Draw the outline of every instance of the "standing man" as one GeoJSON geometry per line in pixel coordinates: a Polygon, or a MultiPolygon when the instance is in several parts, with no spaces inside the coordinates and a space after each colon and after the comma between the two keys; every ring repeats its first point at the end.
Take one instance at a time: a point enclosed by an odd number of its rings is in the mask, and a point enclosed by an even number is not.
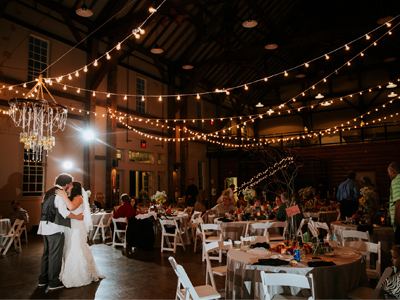
{"type": "Polygon", "coordinates": [[[38,235],[43,235],[44,243],[44,248],[41,263],[41,273],[39,277],[39,282],[38,286],[41,287],[48,285],[48,290],[52,290],[64,287],[59,278],[61,270],[64,242],[64,231],[66,227],[71,227],[70,223],[70,219],[74,219],[83,220],[83,214],[75,215],[70,213],[61,197],[62,196],[55,195],[55,191],[61,189],[65,191],[69,190],[72,186],[73,177],[68,174],[60,174],[55,181],[55,186],[45,193],[41,206],[41,216],[38,231],[38,235]]]}
{"type": "Polygon", "coordinates": [[[229,195],[231,199],[233,204],[235,205],[236,203],[237,202],[234,194],[235,186],[234,184],[231,184],[227,190],[229,191],[229,195]]]}
{"type": "Polygon", "coordinates": [[[338,190],[336,195],[337,199],[340,203],[340,211],[342,220],[346,220],[346,217],[350,217],[357,212],[359,204],[360,192],[358,184],[354,180],[356,176],[356,172],[349,172],[347,180],[346,180],[339,185],[338,190]]]}
{"type": "Polygon", "coordinates": [[[189,184],[187,188],[186,196],[186,200],[187,206],[194,207],[194,205],[196,201],[196,197],[199,193],[197,186],[193,184],[193,179],[189,179],[189,184]]]}
{"type": "Polygon", "coordinates": [[[388,174],[391,180],[390,192],[389,205],[389,210],[391,218],[391,223],[394,229],[395,233],[395,244],[398,245],[400,244],[400,200],[400,185],[400,162],[392,162],[388,168],[388,174]]]}

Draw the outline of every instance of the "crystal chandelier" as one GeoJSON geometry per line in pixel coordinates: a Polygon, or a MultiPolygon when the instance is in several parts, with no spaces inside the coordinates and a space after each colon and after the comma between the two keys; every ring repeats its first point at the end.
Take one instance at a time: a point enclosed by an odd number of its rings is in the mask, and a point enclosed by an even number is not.
{"type": "Polygon", "coordinates": [[[43,151],[47,151],[46,154],[55,146],[55,139],[53,134],[59,130],[64,130],[67,119],[67,108],[57,103],[46,87],[43,81],[42,75],[40,75],[38,81],[32,89],[27,94],[27,98],[17,98],[9,100],[9,114],[15,125],[22,128],[20,135],[20,142],[24,144],[24,148],[28,153],[32,153],[32,160],[41,160],[43,151]],[[45,100],[44,95],[44,89],[50,97],[51,101],[45,100]]]}

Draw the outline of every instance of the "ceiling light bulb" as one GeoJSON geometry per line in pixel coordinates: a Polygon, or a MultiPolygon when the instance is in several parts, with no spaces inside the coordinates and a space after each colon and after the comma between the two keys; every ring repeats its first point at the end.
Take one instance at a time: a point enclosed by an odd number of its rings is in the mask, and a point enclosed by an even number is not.
{"type": "Polygon", "coordinates": [[[140,35],[141,33],[143,35],[145,32],[145,30],[141,28],[139,28],[140,35]]]}
{"type": "Polygon", "coordinates": [[[307,63],[305,63],[305,67],[308,68],[309,66],[309,64],[307,63]]]}
{"type": "Polygon", "coordinates": [[[87,72],[88,70],[87,66],[84,67],[84,72],[87,72]]]}
{"type": "Polygon", "coordinates": [[[248,90],[249,89],[247,85],[245,85],[244,88],[246,90],[248,90]]]}
{"type": "Polygon", "coordinates": [[[179,94],[177,97],[177,100],[181,100],[181,98],[179,94]]]}
{"type": "Polygon", "coordinates": [[[110,60],[111,58],[111,57],[107,51],[106,56],[107,60],[110,60]]]}
{"type": "Polygon", "coordinates": [[[264,105],[260,102],[258,102],[255,106],[255,107],[260,108],[264,107],[264,105]]]}
{"type": "Polygon", "coordinates": [[[320,93],[317,93],[319,94],[314,97],[317,99],[323,99],[324,97],[325,96],[320,93]]]}
{"type": "Polygon", "coordinates": [[[142,94],[141,101],[144,102],[145,100],[145,98],[142,94]]]}
{"type": "Polygon", "coordinates": [[[198,94],[197,93],[196,99],[200,100],[198,99],[200,99],[200,95],[198,94]]]}
{"type": "Polygon", "coordinates": [[[117,45],[116,49],[119,50],[121,49],[121,45],[120,41],[117,45]]]}
{"type": "Polygon", "coordinates": [[[351,49],[350,48],[346,43],[345,48],[347,51],[351,49]]]}
{"type": "Polygon", "coordinates": [[[155,13],[157,10],[155,8],[151,7],[149,9],[150,14],[151,13],[155,13]]]}
{"type": "Polygon", "coordinates": [[[159,100],[161,103],[162,99],[162,98],[160,94],[158,101],[159,100]]]}
{"type": "Polygon", "coordinates": [[[97,58],[94,62],[94,66],[98,66],[97,58]]]}
{"type": "Polygon", "coordinates": [[[388,96],[390,98],[392,98],[398,96],[397,94],[392,91],[388,96]]]}
{"type": "Polygon", "coordinates": [[[388,82],[390,83],[385,87],[390,88],[394,88],[398,86],[392,82],[388,82]]]}

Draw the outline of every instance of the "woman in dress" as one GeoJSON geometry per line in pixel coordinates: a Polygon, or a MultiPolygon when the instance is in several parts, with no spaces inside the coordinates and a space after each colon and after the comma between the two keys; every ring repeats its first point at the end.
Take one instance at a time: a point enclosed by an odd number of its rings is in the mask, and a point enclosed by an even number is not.
{"type": "Polygon", "coordinates": [[[84,217],[84,222],[75,220],[71,220],[71,228],[67,228],[65,232],[65,242],[64,246],[62,267],[60,275],[60,279],[66,288],[83,286],[87,285],[94,281],[104,278],[99,272],[94,260],[91,249],[87,243],[87,232],[92,229],[92,226],[88,198],[86,193],[79,182],[74,182],[70,192],[70,197],[68,198],[64,190],[60,190],[55,193],[61,197],[72,214],[78,214],[83,213],[84,217]]]}

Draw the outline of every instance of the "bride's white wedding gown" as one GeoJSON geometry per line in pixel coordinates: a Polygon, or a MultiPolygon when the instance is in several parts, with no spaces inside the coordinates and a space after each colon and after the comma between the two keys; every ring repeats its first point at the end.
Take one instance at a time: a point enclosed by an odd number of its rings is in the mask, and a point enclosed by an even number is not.
{"type": "MultiPolygon", "coordinates": [[[[71,228],[67,228],[65,231],[65,238],[62,267],[60,275],[60,279],[64,285],[67,288],[87,285],[94,281],[105,278],[106,277],[100,274],[94,260],[91,249],[87,243],[86,227],[84,222],[79,220],[71,219],[71,228]]],[[[75,210],[71,212],[74,214],[79,214],[84,212],[84,204],[82,204],[75,210]]]]}

